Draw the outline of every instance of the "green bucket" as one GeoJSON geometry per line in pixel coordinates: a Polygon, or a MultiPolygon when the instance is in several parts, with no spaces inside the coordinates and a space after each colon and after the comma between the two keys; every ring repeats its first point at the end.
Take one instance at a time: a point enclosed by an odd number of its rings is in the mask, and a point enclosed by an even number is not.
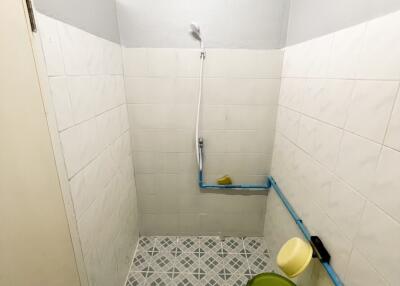
{"type": "Polygon", "coordinates": [[[293,282],[286,278],[282,276],[275,273],[261,273],[252,278],[247,284],[247,286],[296,286],[293,282]]]}

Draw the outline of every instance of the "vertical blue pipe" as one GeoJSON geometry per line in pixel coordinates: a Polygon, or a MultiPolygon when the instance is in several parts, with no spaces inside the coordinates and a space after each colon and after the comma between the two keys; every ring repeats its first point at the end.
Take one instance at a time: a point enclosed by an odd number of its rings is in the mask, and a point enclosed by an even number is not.
{"type": "MultiPolygon", "coordinates": [[[[299,216],[297,214],[289,202],[286,198],[281,190],[273,178],[270,175],[269,180],[271,184],[271,185],[281,200],[300,229],[304,236],[309,242],[311,238],[311,237],[310,233],[299,216]]],[[[336,286],[343,286],[343,284],[338,276],[330,264],[326,262],[321,262],[327,273],[334,284],[336,286]]]]}

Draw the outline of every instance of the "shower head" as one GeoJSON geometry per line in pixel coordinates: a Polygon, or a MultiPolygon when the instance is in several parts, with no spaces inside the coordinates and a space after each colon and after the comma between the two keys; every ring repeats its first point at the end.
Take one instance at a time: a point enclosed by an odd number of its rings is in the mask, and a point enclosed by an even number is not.
{"type": "Polygon", "coordinates": [[[197,23],[193,22],[190,25],[190,31],[196,38],[201,40],[200,26],[197,23]]]}
{"type": "Polygon", "coordinates": [[[200,27],[197,23],[193,22],[190,25],[190,33],[196,40],[200,41],[200,45],[202,49],[204,48],[203,41],[200,29],[200,27]]]}

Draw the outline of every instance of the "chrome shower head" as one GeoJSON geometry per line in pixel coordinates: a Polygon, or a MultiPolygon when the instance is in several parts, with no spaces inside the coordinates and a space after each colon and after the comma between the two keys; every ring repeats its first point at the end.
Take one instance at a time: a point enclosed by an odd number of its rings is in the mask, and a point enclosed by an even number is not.
{"type": "Polygon", "coordinates": [[[203,41],[200,29],[200,27],[197,23],[193,22],[190,25],[190,33],[196,40],[200,41],[200,44],[202,49],[204,48],[203,41]]]}

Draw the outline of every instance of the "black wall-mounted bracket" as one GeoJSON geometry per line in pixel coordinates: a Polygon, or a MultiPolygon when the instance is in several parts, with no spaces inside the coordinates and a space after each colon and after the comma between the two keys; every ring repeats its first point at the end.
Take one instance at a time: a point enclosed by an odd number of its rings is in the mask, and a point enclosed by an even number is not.
{"type": "Polygon", "coordinates": [[[311,236],[310,241],[310,243],[314,251],[313,256],[314,257],[320,260],[322,263],[325,262],[329,263],[331,257],[320,238],[317,236],[311,236]]]}

